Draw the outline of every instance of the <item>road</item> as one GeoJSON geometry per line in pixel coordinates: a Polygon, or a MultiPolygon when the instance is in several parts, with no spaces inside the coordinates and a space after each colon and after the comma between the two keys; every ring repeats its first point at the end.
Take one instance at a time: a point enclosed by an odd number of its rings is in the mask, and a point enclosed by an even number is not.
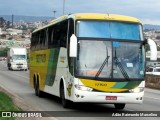
{"type": "MultiPolygon", "coordinates": [[[[97,119],[101,120],[114,119],[112,120],[118,119],[116,120],[124,119],[128,119],[128,117],[105,117],[106,114],[110,112],[118,112],[118,110],[115,110],[113,105],[103,104],[78,104],[74,105],[72,109],[64,109],[61,104],[60,100],[56,97],[49,95],[48,95],[44,98],[40,98],[36,96],[35,97],[34,91],[29,85],[29,71],[8,71],[5,62],[0,61],[0,85],[2,85],[20,97],[24,99],[25,102],[33,106],[33,107],[37,107],[41,109],[43,111],[61,111],[62,115],[62,116],[56,117],[60,120],[76,120],[74,119],[81,120],[97,120],[97,119]],[[78,114],[77,118],[73,117],[63,117],[64,114],[68,114],[65,111],[71,112],[74,116],[74,112],[76,112],[75,114],[78,114]],[[104,117],[99,117],[102,115],[104,117]]],[[[145,97],[143,104],[127,104],[124,110],[120,110],[125,112],[130,111],[160,111],[160,91],[146,88],[145,91],[145,97]]],[[[129,119],[138,119],[149,120],[153,119],[155,120],[159,118],[155,117],[130,117],[129,119]]]]}

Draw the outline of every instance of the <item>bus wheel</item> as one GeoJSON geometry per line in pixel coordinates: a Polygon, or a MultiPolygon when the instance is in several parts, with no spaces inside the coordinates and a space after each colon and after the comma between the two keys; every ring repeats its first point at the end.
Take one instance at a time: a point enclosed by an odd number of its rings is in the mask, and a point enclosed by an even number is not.
{"type": "Polygon", "coordinates": [[[38,96],[38,92],[37,83],[35,81],[34,83],[35,95],[38,96]]]}
{"type": "Polygon", "coordinates": [[[118,104],[114,104],[115,108],[118,109],[124,109],[125,105],[126,104],[122,104],[116,103],[118,104]]]}
{"type": "Polygon", "coordinates": [[[61,85],[60,92],[60,96],[62,101],[62,105],[64,108],[68,108],[70,103],[70,101],[66,100],[65,97],[64,87],[65,86],[61,85]]]}
{"type": "Polygon", "coordinates": [[[43,91],[42,92],[39,88],[39,82],[37,80],[35,87],[35,92],[36,96],[43,97],[44,94],[43,91]]]}

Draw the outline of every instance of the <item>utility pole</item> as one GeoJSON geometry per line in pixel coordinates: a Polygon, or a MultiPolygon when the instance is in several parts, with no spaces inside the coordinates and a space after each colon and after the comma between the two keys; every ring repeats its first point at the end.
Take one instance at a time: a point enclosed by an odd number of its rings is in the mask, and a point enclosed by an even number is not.
{"type": "Polygon", "coordinates": [[[55,13],[58,11],[54,10],[53,12],[54,14],[54,18],[56,18],[55,15],[55,13]]]}
{"type": "Polygon", "coordinates": [[[14,15],[12,13],[12,28],[13,30],[13,25],[14,19],[14,15]]]}
{"type": "Polygon", "coordinates": [[[63,16],[65,13],[65,0],[63,0],[63,16]]]}

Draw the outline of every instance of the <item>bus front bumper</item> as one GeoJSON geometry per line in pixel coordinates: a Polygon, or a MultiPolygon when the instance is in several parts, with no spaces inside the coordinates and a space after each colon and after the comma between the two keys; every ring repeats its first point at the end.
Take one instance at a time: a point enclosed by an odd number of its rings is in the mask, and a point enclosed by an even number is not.
{"type": "Polygon", "coordinates": [[[76,90],[74,94],[73,101],[74,102],[81,102],[96,103],[142,103],[143,101],[144,96],[144,92],[136,93],[113,93],[97,92],[92,92],[84,91],[76,90]]]}

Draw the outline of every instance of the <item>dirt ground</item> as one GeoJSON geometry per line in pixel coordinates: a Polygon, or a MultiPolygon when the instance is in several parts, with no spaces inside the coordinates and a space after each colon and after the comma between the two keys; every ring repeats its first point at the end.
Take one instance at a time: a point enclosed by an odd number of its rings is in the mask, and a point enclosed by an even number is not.
{"type": "Polygon", "coordinates": [[[155,89],[159,89],[160,91],[160,76],[151,75],[147,75],[145,78],[146,83],[146,87],[155,89]]]}

